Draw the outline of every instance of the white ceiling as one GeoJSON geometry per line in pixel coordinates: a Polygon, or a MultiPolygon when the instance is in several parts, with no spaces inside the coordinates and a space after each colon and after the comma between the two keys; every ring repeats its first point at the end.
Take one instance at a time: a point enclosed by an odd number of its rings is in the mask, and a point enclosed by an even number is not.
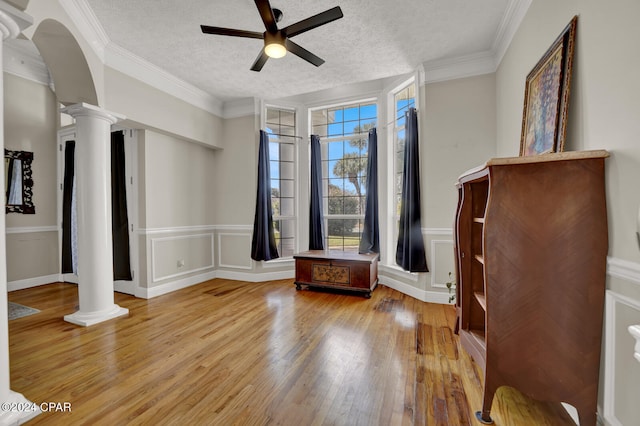
{"type": "Polygon", "coordinates": [[[281,59],[270,59],[259,74],[249,69],[263,47],[262,40],[202,34],[200,24],[261,32],[265,30],[253,0],[86,0],[112,43],[223,101],[249,97],[273,99],[301,94],[351,83],[380,79],[413,72],[422,64],[456,59],[494,51],[516,0],[271,0],[272,7],[281,9],[285,15],[277,26],[281,28],[338,5],[342,8],[344,18],[299,35],[291,40],[327,61],[318,68],[290,53],[281,59]]]}

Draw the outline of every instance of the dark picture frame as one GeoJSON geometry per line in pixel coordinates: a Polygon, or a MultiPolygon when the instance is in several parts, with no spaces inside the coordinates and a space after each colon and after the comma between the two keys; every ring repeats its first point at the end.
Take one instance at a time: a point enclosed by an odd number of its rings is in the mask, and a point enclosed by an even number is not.
{"type": "Polygon", "coordinates": [[[520,148],[520,156],[538,155],[553,152],[563,152],[566,133],[567,112],[569,99],[577,22],[578,17],[574,17],[526,77],[520,148]]]}
{"type": "Polygon", "coordinates": [[[33,203],[33,185],[32,162],[34,157],[33,152],[21,151],[15,151],[4,149],[5,165],[5,193],[6,213],[35,214],[35,207],[33,203]],[[13,172],[14,168],[22,172],[17,176],[16,185],[13,184],[13,172]],[[11,193],[14,188],[17,192],[14,197],[11,193]],[[19,201],[11,201],[14,199],[19,201]]]}

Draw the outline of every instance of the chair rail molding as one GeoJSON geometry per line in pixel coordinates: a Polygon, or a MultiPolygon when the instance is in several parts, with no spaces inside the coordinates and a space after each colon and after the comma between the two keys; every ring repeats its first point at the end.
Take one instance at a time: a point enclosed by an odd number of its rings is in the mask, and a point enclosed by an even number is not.
{"type": "Polygon", "coordinates": [[[607,274],[613,277],[620,278],[640,286],[640,264],[634,262],[612,257],[607,257],[607,274]]]}

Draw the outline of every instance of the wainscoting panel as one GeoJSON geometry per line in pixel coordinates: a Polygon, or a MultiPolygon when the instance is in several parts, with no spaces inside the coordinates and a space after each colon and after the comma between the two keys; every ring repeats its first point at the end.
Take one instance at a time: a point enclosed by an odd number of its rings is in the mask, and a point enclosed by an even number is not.
{"type": "Polygon", "coordinates": [[[19,287],[24,288],[34,279],[41,284],[40,277],[49,277],[55,274],[59,274],[60,270],[57,227],[30,227],[28,228],[8,228],[6,238],[7,281],[16,283],[15,288],[19,287]]]}
{"type": "Polygon", "coordinates": [[[226,233],[222,232],[218,234],[218,266],[224,268],[230,268],[248,270],[253,270],[253,262],[250,258],[252,234],[244,232],[240,233],[226,233]]]}
{"type": "Polygon", "coordinates": [[[640,364],[634,359],[634,350],[635,340],[627,329],[631,325],[640,323],[640,302],[624,295],[608,290],[606,296],[604,362],[604,403],[603,412],[606,425],[617,426],[637,424],[640,414],[640,407],[638,403],[638,395],[640,395],[640,364]]]}
{"type": "Polygon", "coordinates": [[[431,287],[438,288],[446,288],[446,282],[453,278],[455,273],[454,253],[453,246],[453,240],[435,239],[431,241],[431,287]],[[452,273],[452,278],[449,277],[449,273],[452,273]]]}
{"type": "Polygon", "coordinates": [[[152,282],[156,282],[174,278],[213,268],[214,266],[214,242],[213,233],[165,237],[151,238],[151,242],[152,282]]]}

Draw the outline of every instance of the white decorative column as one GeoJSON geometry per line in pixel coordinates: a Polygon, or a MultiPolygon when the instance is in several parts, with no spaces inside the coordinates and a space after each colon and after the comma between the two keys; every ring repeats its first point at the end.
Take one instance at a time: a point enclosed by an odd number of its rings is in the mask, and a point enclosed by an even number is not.
{"type": "Polygon", "coordinates": [[[114,114],[92,105],[81,103],[64,108],[63,111],[76,119],[75,169],[77,217],[78,221],[78,273],[79,311],[64,317],[66,321],[85,327],[127,314],[128,310],[114,304],[111,196],[111,125],[124,117],[114,114]]]}
{"type": "MultiPolygon", "coordinates": [[[[0,197],[0,255],[0,425],[12,425],[24,423],[40,413],[38,408],[33,409],[33,405],[21,394],[10,390],[10,373],[8,327],[7,296],[6,243],[5,233],[6,229],[5,220],[5,202],[4,197],[0,197]],[[32,408],[25,411],[17,408],[30,406],[32,408]]],[[[22,30],[31,25],[33,21],[30,16],[8,4],[4,0],[0,0],[0,34],[2,38],[0,42],[0,140],[4,149],[4,114],[3,69],[2,59],[4,40],[16,38],[22,30]]],[[[0,173],[0,187],[4,188],[4,173],[0,173]]]]}
{"type": "Polygon", "coordinates": [[[638,325],[632,325],[628,327],[628,329],[629,333],[633,336],[636,341],[634,351],[634,356],[637,361],[640,362],[640,324],[638,325]]]}

